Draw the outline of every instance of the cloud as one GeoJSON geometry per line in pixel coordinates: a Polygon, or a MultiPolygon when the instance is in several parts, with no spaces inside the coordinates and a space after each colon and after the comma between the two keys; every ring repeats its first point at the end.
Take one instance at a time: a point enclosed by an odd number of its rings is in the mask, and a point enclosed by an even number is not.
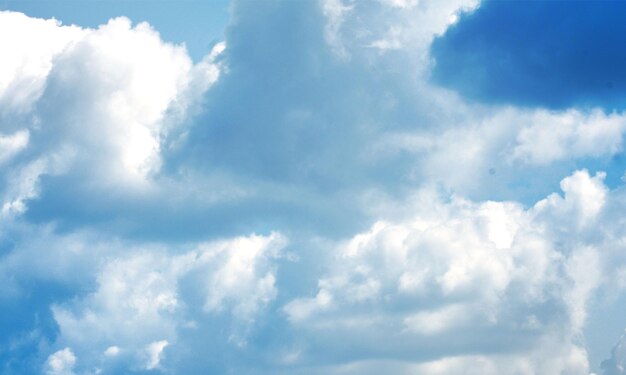
{"type": "Polygon", "coordinates": [[[206,261],[214,257],[220,257],[220,252],[227,252],[224,266],[210,278],[208,296],[203,309],[210,312],[218,312],[223,309],[224,304],[233,306],[233,316],[245,320],[251,320],[259,309],[271,301],[276,297],[275,282],[275,277],[271,270],[261,275],[257,262],[265,256],[274,257],[278,255],[277,251],[286,244],[286,240],[277,233],[267,237],[256,236],[238,239],[232,244],[223,244],[224,248],[217,251],[210,249],[205,253],[206,261]]]}
{"type": "Polygon", "coordinates": [[[625,129],[625,120],[622,114],[614,113],[606,114],[597,109],[588,113],[582,113],[576,110],[571,110],[559,113],[552,113],[545,111],[536,111],[528,121],[528,124],[521,129],[517,137],[517,144],[513,150],[513,158],[536,164],[546,164],[565,159],[588,156],[597,157],[605,154],[612,155],[616,154],[622,150],[622,135],[625,129]]]}
{"type": "Polygon", "coordinates": [[[6,136],[0,134],[0,164],[1,164],[9,160],[27,146],[29,139],[29,132],[26,130],[22,130],[6,136]]]}
{"type": "Polygon", "coordinates": [[[624,113],[606,113],[598,109],[588,110],[571,109],[566,111],[524,110],[508,107],[477,115],[475,111],[465,109],[463,125],[451,127],[440,132],[438,136],[424,132],[388,134],[379,140],[378,149],[393,153],[406,152],[414,154],[417,160],[412,172],[422,180],[437,181],[452,191],[474,199],[511,199],[530,204],[557,186],[561,177],[577,167],[589,165],[598,170],[606,170],[611,180],[611,185],[615,187],[625,165],[620,161],[623,150],[624,113]],[[535,192],[528,191],[538,188],[535,192]]]}
{"type": "Polygon", "coordinates": [[[69,27],[8,12],[0,14],[29,36],[16,55],[37,68],[26,76],[11,64],[4,72],[6,96],[25,99],[1,101],[1,162],[0,291],[11,310],[1,324],[0,359],[13,358],[7,368],[26,356],[35,369],[48,368],[46,358],[66,358],[68,371],[80,373],[174,372],[187,373],[318,373],[523,374],[544,373],[587,374],[594,365],[582,337],[598,293],[619,293],[626,284],[623,248],[623,188],[613,186],[624,170],[617,161],[622,152],[623,112],[594,108],[534,109],[472,102],[427,80],[433,65],[430,47],[432,39],[466,23],[478,1],[422,1],[234,2],[227,39],[195,65],[182,47],[166,43],[150,25],[118,17],[95,29],[69,27]],[[60,39],[49,48],[36,44],[48,34],[60,39]]]}
{"type": "Polygon", "coordinates": [[[110,346],[104,351],[104,355],[108,357],[112,357],[117,356],[120,352],[120,348],[117,346],[110,346]]]}
{"type": "Polygon", "coordinates": [[[44,88],[45,79],[52,68],[54,58],[73,43],[84,36],[85,31],[75,26],[61,26],[60,22],[53,19],[47,20],[30,18],[23,14],[14,12],[2,11],[0,15],[0,32],[4,35],[10,35],[14,37],[0,39],[0,48],[3,52],[4,57],[0,63],[0,116],[5,116],[11,112],[23,113],[32,109],[32,105],[40,96],[44,88]]]}
{"type": "MultiPolygon", "coordinates": [[[[123,182],[127,180],[141,179],[159,170],[162,143],[190,103],[186,94],[195,71],[184,48],[163,43],[156,32],[148,24],[142,23],[132,28],[129,19],[117,18],[95,30],[91,31],[56,58],[47,80],[46,88],[37,104],[36,115],[44,119],[39,132],[33,138],[47,137],[51,145],[68,147],[78,154],[86,156],[85,149],[91,150],[91,157],[76,164],[89,168],[97,164],[100,175],[91,175],[90,179],[99,180],[105,174],[108,180],[123,182]]],[[[208,79],[207,85],[216,79],[217,71],[211,74],[194,77],[208,79]]]]}
{"type": "MultiPolygon", "coordinates": [[[[477,355],[469,355],[447,358],[416,365],[400,361],[386,361],[366,360],[323,370],[329,374],[378,374],[382,372],[391,371],[397,374],[413,374],[417,373],[427,375],[470,374],[476,374],[495,375],[505,373],[531,375],[539,372],[523,358],[504,355],[492,357],[488,357],[477,355]]],[[[540,370],[550,373],[577,374],[584,373],[579,371],[586,366],[584,354],[579,348],[564,348],[560,346],[552,347],[548,345],[542,348],[545,355],[549,351],[556,356],[562,358],[562,362],[544,363],[540,370]]]]}
{"type": "Polygon", "coordinates": [[[47,362],[47,366],[48,368],[46,372],[49,375],[70,375],[74,374],[73,369],[77,359],[70,348],[65,348],[58,351],[49,356],[47,362]]]}
{"type": "Polygon", "coordinates": [[[457,197],[445,202],[433,192],[424,191],[412,204],[413,216],[400,221],[381,221],[339,246],[327,275],[319,279],[316,296],[293,299],[283,308],[291,324],[315,338],[316,345],[303,352],[300,357],[311,356],[318,365],[330,360],[330,355],[354,366],[348,373],[364,368],[359,363],[367,358],[405,362],[398,372],[441,373],[492,373],[536,373],[550,368],[550,373],[589,374],[586,350],[577,340],[586,320],[586,307],[593,291],[601,285],[602,265],[599,250],[593,242],[579,242],[587,228],[593,228],[605,205],[607,192],[600,173],[592,178],[587,171],[579,171],[561,181],[564,197],[555,193],[526,210],[515,202],[472,202],[457,197]],[[481,356],[459,356],[476,350],[481,356]],[[567,237],[578,238],[568,243],[567,237]]]}
{"type": "MultiPolygon", "coordinates": [[[[427,47],[434,36],[446,31],[449,15],[474,9],[476,1],[424,2],[403,9],[381,2],[363,4],[335,3],[263,6],[243,2],[234,5],[238,20],[228,32],[228,49],[222,43],[201,63],[190,68],[182,49],[160,41],[155,31],[146,26],[133,26],[121,19],[91,31],[58,58],[47,79],[48,87],[37,104],[35,114],[60,125],[52,127],[45,140],[53,139],[57,167],[40,171],[45,188],[10,201],[30,201],[21,211],[34,222],[54,221],[64,228],[81,228],[88,222],[119,234],[147,237],[172,234],[170,219],[158,214],[165,209],[180,222],[178,236],[202,237],[207,229],[196,223],[211,222],[209,230],[230,235],[254,231],[257,222],[272,223],[267,230],[298,226],[298,230],[324,231],[328,235],[345,235],[375,220],[364,208],[363,201],[372,192],[398,196],[425,182],[442,184],[446,188],[472,198],[535,199],[556,186],[560,177],[572,171],[571,156],[609,159],[621,151],[622,115],[580,111],[546,113],[471,107],[451,94],[423,82],[431,65],[427,47]],[[293,43],[276,43],[284,34],[260,25],[300,17],[301,22],[283,25],[303,32],[290,32],[293,43]],[[402,41],[396,51],[375,51],[370,44],[383,39],[392,28],[402,41]],[[113,30],[135,36],[111,47],[99,47],[113,30]],[[109,69],[129,72],[111,86],[96,72],[109,69]],[[194,105],[206,90],[206,110],[191,122],[185,122],[194,105]],[[61,79],[63,69],[70,71],[88,66],[81,83],[71,76],[61,79]],[[340,22],[323,9],[333,4],[343,10],[340,22]],[[554,142],[532,142],[533,136],[541,130],[554,142]],[[336,21],[336,41],[328,41],[327,26],[336,21]],[[149,58],[161,62],[152,69],[143,69],[149,58]],[[335,44],[344,46],[347,59],[338,56],[335,44]],[[163,90],[151,90],[155,80],[166,86],[163,90]],[[114,105],[112,89],[118,98],[125,105],[114,105]],[[540,173],[527,164],[546,166],[540,173]],[[64,92],[64,105],[53,103],[64,92]],[[120,111],[126,106],[143,110],[120,111]],[[481,181],[491,179],[488,190],[481,181]],[[87,133],[83,124],[94,124],[87,133]],[[570,124],[564,132],[558,124],[570,124]],[[249,48],[253,40],[260,49],[249,48]],[[103,68],[101,61],[113,61],[103,68]],[[132,42],[146,39],[155,43],[132,42]],[[586,126],[572,125],[581,120],[586,126]],[[130,58],[141,51],[141,58],[130,58]]],[[[45,131],[31,132],[30,148],[36,148],[45,131]]]]}
{"type": "MultiPolygon", "coordinates": [[[[219,69],[213,61],[223,47],[222,43],[200,63],[193,65],[184,47],[165,43],[146,22],[134,26],[125,17],[114,19],[96,29],[85,29],[75,26],[63,26],[57,21],[31,18],[19,13],[3,11],[0,15],[4,32],[20,37],[2,39],[0,48],[8,53],[0,65],[0,112],[4,129],[10,132],[0,135],[0,160],[4,168],[2,177],[8,182],[3,192],[3,214],[24,213],[27,209],[26,201],[38,198],[42,178],[63,180],[63,184],[75,185],[80,192],[94,194],[96,190],[125,192],[146,189],[161,167],[163,149],[172,146],[183,133],[182,125],[189,114],[194,112],[200,97],[218,78],[219,69]]],[[[63,199],[61,195],[50,199],[63,199]]]]}
{"type": "Polygon", "coordinates": [[[146,370],[152,370],[156,368],[159,364],[164,349],[168,346],[168,343],[165,339],[160,341],[154,342],[150,344],[146,347],[146,353],[148,356],[148,360],[145,366],[146,370]]]}
{"type": "Polygon", "coordinates": [[[267,236],[251,236],[197,245],[193,250],[175,255],[170,255],[162,249],[125,249],[129,254],[115,253],[110,260],[92,271],[98,273],[95,291],[79,299],[52,307],[53,316],[59,328],[57,342],[72,346],[81,356],[81,369],[97,368],[113,370],[120,365],[150,369],[160,367],[164,349],[170,346],[176,348],[178,336],[188,331],[211,332],[211,325],[220,324],[219,330],[228,330],[228,341],[223,345],[244,345],[256,319],[276,298],[276,270],[274,263],[286,241],[278,233],[267,236]],[[220,321],[220,315],[227,318],[220,321]]]}

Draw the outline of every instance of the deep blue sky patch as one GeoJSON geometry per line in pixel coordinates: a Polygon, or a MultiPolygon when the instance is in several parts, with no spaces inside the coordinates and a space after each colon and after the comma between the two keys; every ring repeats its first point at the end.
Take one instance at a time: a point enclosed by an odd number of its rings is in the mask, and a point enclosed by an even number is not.
{"type": "Polygon", "coordinates": [[[458,91],[464,96],[484,102],[560,108],[576,105],[589,106],[599,106],[609,109],[623,109],[626,105],[626,21],[626,2],[616,1],[587,1],[574,3],[566,1],[490,1],[484,3],[475,12],[461,17],[460,22],[434,41],[431,51],[437,63],[431,75],[435,82],[458,91]]]}

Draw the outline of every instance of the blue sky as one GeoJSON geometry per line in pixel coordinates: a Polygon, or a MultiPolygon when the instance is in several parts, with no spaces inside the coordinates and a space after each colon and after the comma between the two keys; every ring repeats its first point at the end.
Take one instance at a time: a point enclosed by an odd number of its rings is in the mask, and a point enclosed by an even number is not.
{"type": "Polygon", "coordinates": [[[553,108],[564,108],[575,105],[585,107],[599,106],[608,110],[619,110],[624,100],[623,91],[625,83],[620,72],[626,58],[626,53],[619,46],[623,41],[622,35],[624,26],[620,16],[626,9],[626,4],[618,1],[584,1],[574,6],[567,2],[509,2],[491,1],[483,5],[480,11],[467,16],[464,21],[450,28],[446,34],[433,43],[433,54],[439,63],[433,71],[435,81],[445,84],[481,101],[553,108]]]}
{"type": "Polygon", "coordinates": [[[0,372],[4,374],[439,374],[520,374],[625,375],[626,237],[623,140],[626,129],[621,71],[625,57],[621,2],[485,1],[474,0],[164,1],[0,1],[0,301],[0,372]]]}

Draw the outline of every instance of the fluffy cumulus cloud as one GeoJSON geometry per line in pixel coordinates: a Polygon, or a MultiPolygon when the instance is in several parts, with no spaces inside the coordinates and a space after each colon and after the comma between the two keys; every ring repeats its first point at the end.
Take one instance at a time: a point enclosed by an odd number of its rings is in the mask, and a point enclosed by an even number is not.
{"type": "Polygon", "coordinates": [[[76,361],[76,358],[72,351],[68,348],[65,348],[50,355],[47,361],[48,371],[47,369],[47,374],[52,375],[69,375],[74,374],[73,370],[72,370],[76,361]]]}
{"type": "MultiPolygon", "coordinates": [[[[120,17],[92,29],[7,11],[0,12],[0,267],[0,372],[10,374],[224,373],[381,374],[624,374],[623,337],[610,353],[596,354],[588,330],[598,319],[598,306],[623,303],[626,284],[623,139],[626,115],[613,99],[620,96],[599,93],[587,79],[562,91],[559,79],[574,82],[569,71],[540,84],[549,87],[551,101],[531,89],[537,72],[526,65],[532,56],[511,36],[495,35],[489,23],[518,5],[473,0],[394,0],[368,1],[328,0],[320,1],[234,1],[224,40],[207,49],[206,57],[194,63],[183,46],[165,42],[151,25],[120,17]],[[512,76],[521,77],[492,92],[492,81],[512,76]],[[481,47],[465,55],[465,39],[481,47]],[[508,60],[481,58],[491,52],[508,60]],[[460,62],[465,70],[451,73],[460,62]]],[[[548,17],[553,8],[537,2],[518,15],[522,20],[545,14],[557,40],[563,20],[548,17]]],[[[599,346],[609,348],[626,324],[614,316],[599,346]]],[[[577,71],[604,65],[596,55],[577,71]]],[[[576,48],[564,42],[562,56],[575,56],[576,48]]],[[[572,9],[569,18],[583,17],[572,9]]]]}
{"type": "Polygon", "coordinates": [[[127,255],[117,254],[93,271],[97,274],[95,290],[78,300],[52,306],[53,316],[59,328],[58,341],[73,348],[79,358],[75,366],[85,371],[120,370],[121,366],[136,370],[152,370],[158,368],[170,345],[175,344],[180,331],[206,331],[211,324],[226,324],[220,328],[228,331],[228,339],[235,345],[244,345],[254,320],[276,297],[276,271],[274,263],[285,244],[285,238],[278,234],[266,236],[252,236],[196,245],[189,251],[171,255],[163,248],[134,249],[127,255]],[[230,317],[222,320],[212,322],[213,317],[230,317]]]}
{"type": "Polygon", "coordinates": [[[38,195],[41,176],[64,176],[64,184],[79,185],[79,190],[113,190],[122,186],[145,189],[148,182],[160,170],[162,149],[171,146],[183,131],[181,125],[204,91],[217,79],[220,70],[212,61],[216,54],[208,54],[207,58],[194,66],[183,47],[162,42],[158,33],[145,23],[133,26],[130,20],[120,17],[96,29],[85,29],[75,26],[64,26],[54,20],[33,19],[19,13],[1,12],[3,35],[18,35],[0,39],[0,47],[7,55],[0,64],[2,83],[0,87],[0,113],[3,123],[0,155],[6,187],[3,191],[3,214],[22,213],[25,209],[23,202],[38,195]]]}
{"type": "Polygon", "coordinates": [[[425,192],[414,200],[413,216],[398,222],[381,221],[338,247],[335,266],[318,283],[318,290],[314,297],[294,299],[284,309],[291,323],[321,338],[320,346],[332,345],[334,350],[354,358],[356,370],[376,363],[367,356],[407,362],[398,368],[408,373],[419,367],[419,373],[461,373],[463,368],[471,368],[470,373],[517,374],[551,373],[588,374],[587,356],[578,338],[585,321],[585,306],[592,292],[600,283],[601,268],[598,251],[594,244],[578,240],[565,242],[566,236],[583,237],[586,228],[594,223],[603,208],[607,192],[602,182],[603,174],[592,177],[585,171],[579,171],[562,181],[563,195],[553,194],[527,209],[513,202],[472,202],[458,198],[445,202],[431,192],[425,192]],[[470,353],[480,347],[483,355],[459,356],[459,353],[470,353]],[[340,342],[336,341],[336,332],[345,332],[340,342]],[[378,345],[383,339],[388,345],[378,345]]]}
{"type": "Polygon", "coordinates": [[[2,35],[20,36],[2,38],[2,49],[7,52],[1,66],[0,101],[3,115],[10,111],[24,112],[30,109],[33,103],[41,94],[44,87],[45,79],[51,70],[53,57],[71,44],[84,36],[84,31],[77,27],[60,27],[59,22],[54,20],[32,19],[23,14],[7,12],[2,12],[2,35]]]}

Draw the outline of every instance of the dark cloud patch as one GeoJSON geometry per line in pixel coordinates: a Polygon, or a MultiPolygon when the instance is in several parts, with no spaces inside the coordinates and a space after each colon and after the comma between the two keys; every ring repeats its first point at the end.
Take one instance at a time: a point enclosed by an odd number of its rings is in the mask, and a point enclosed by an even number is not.
{"type": "Polygon", "coordinates": [[[601,106],[609,109],[625,107],[626,99],[626,24],[623,19],[626,14],[626,1],[583,1],[574,3],[566,1],[487,1],[474,12],[463,16],[457,24],[449,28],[445,34],[435,40],[431,48],[436,64],[431,77],[437,83],[456,90],[466,97],[485,102],[560,108],[574,105],[591,106],[601,106]]]}

